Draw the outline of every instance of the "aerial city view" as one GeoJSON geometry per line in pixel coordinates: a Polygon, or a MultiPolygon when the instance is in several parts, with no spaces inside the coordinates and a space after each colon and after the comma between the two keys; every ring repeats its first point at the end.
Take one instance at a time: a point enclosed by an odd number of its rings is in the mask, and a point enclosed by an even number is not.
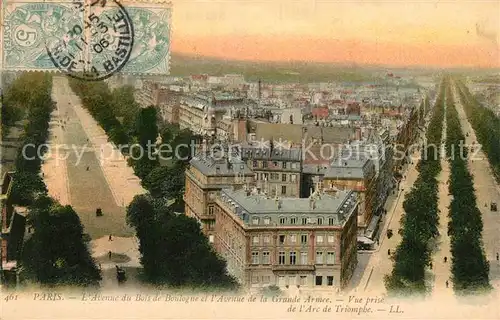
{"type": "MultiPolygon", "coordinates": [[[[61,2],[1,0],[1,139],[0,143],[1,273],[2,304],[6,307],[23,292],[36,292],[30,300],[67,300],[57,290],[81,290],[79,301],[117,301],[105,292],[223,292],[237,303],[239,296],[254,295],[292,304],[286,312],[301,312],[305,297],[350,297],[330,311],[358,316],[386,298],[410,298],[458,303],[473,297],[492,307],[489,318],[500,317],[497,301],[500,279],[500,59],[498,2],[392,2],[250,1],[101,1],[61,2]]],[[[167,294],[167,302],[187,302],[188,295],[167,294]]],[[[55,309],[43,319],[63,317],[55,309]]],[[[392,304],[389,313],[404,313],[392,304]]]]}

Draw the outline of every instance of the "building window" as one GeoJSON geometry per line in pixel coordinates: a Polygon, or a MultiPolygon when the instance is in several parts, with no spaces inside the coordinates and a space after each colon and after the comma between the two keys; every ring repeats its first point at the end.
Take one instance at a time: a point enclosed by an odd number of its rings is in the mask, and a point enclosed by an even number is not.
{"type": "Polygon", "coordinates": [[[270,219],[271,218],[268,217],[264,218],[264,223],[265,225],[269,225],[270,223],[270,219]]]}
{"type": "Polygon", "coordinates": [[[331,226],[333,226],[335,223],[335,219],[333,218],[329,218],[328,220],[329,222],[327,223],[331,226]]]}
{"type": "Polygon", "coordinates": [[[294,251],[290,252],[290,263],[291,265],[295,265],[296,263],[296,253],[297,252],[294,251]]]}
{"type": "Polygon", "coordinates": [[[316,286],[322,286],[322,282],[323,278],[322,276],[316,276],[315,282],[316,284],[316,286]]]}
{"type": "Polygon", "coordinates": [[[290,224],[295,225],[296,224],[296,220],[298,220],[294,217],[292,217],[290,221],[290,224]]]}
{"type": "Polygon", "coordinates": [[[323,261],[323,252],[319,251],[317,251],[316,254],[316,264],[321,264],[325,263],[323,261]]]}
{"type": "Polygon", "coordinates": [[[285,169],[287,168],[287,163],[284,161],[282,164],[282,168],[285,169]]]}
{"type": "Polygon", "coordinates": [[[287,174],[282,174],[282,182],[286,182],[287,180],[287,174]]]}
{"type": "Polygon", "coordinates": [[[329,235],[328,238],[328,243],[334,243],[335,241],[335,237],[333,235],[329,235]]]}
{"type": "Polygon", "coordinates": [[[276,161],[274,161],[273,164],[274,167],[277,167],[278,166],[278,162],[276,161]]]}
{"type": "Polygon", "coordinates": [[[307,223],[307,218],[302,218],[302,225],[306,225],[307,223]]]}
{"type": "Polygon", "coordinates": [[[333,286],[334,284],[334,277],[332,276],[327,276],[327,285],[329,286],[333,286]]]}
{"type": "Polygon", "coordinates": [[[292,182],[296,182],[297,178],[296,174],[292,174],[291,176],[291,180],[292,182]]]}
{"type": "Polygon", "coordinates": [[[308,276],[300,276],[299,283],[301,286],[305,286],[306,285],[307,277],[308,276]]]}
{"type": "Polygon", "coordinates": [[[214,242],[214,235],[209,235],[209,242],[212,243],[214,242]]]}
{"type": "Polygon", "coordinates": [[[317,224],[319,225],[323,225],[323,218],[322,217],[318,217],[317,220],[317,224]]]}
{"type": "Polygon", "coordinates": [[[259,264],[259,252],[252,252],[252,264],[259,264]]]}
{"type": "Polygon", "coordinates": [[[281,189],[282,196],[283,195],[287,194],[286,193],[286,186],[282,186],[281,189]]]}
{"type": "Polygon", "coordinates": [[[253,236],[253,240],[252,238],[253,241],[253,244],[259,244],[259,236],[253,236]]]}
{"type": "Polygon", "coordinates": [[[214,213],[214,207],[213,206],[209,206],[208,209],[208,211],[209,215],[213,215],[214,213]]]}
{"type": "Polygon", "coordinates": [[[277,173],[271,173],[271,180],[278,180],[279,178],[279,174],[277,173]]]}
{"type": "Polygon", "coordinates": [[[284,217],[280,217],[280,224],[282,225],[286,224],[286,218],[284,217]]]}
{"type": "Polygon", "coordinates": [[[279,244],[283,245],[285,241],[285,235],[279,235],[279,244]]]}
{"type": "Polygon", "coordinates": [[[262,264],[268,265],[269,263],[270,265],[270,252],[267,251],[262,253],[262,264]]]}
{"type": "Polygon", "coordinates": [[[296,235],[290,235],[290,242],[292,243],[296,243],[296,235]]]}
{"type": "Polygon", "coordinates": [[[323,243],[323,236],[321,235],[317,235],[316,239],[316,243],[320,244],[318,243],[323,243]]]}
{"type": "Polygon", "coordinates": [[[259,277],[257,276],[252,276],[252,284],[258,284],[259,282],[259,277]]]}
{"type": "Polygon", "coordinates": [[[262,276],[262,283],[267,285],[268,284],[270,283],[270,278],[271,280],[270,276],[262,276]]]}
{"type": "Polygon", "coordinates": [[[301,262],[300,260],[301,264],[302,265],[307,265],[308,263],[308,259],[307,252],[301,252],[301,257],[300,255],[301,262]]]}
{"type": "Polygon", "coordinates": [[[258,167],[258,163],[255,159],[253,162],[253,167],[256,168],[258,167]]]}
{"type": "Polygon", "coordinates": [[[267,168],[268,166],[268,162],[266,161],[262,161],[262,166],[263,168],[267,168]]]}
{"type": "Polygon", "coordinates": [[[259,223],[259,218],[255,218],[255,216],[252,220],[252,224],[254,225],[258,225],[259,223]]]}
{"type": "Polygon", "coordinates": [[[264,238],[264,243],[269,244],[270,242],[270,236],[269,235],[265,235],[264,238]]]}
{"type": "Polygon", "coordinates": [[[330,265],[335,264],[335,252],[327,252],[327,264],[329,264],[330,265]]]}
{"type": "Polygon", "coordinates": [[[285,264],[285,253],[284,251],[280,251],[278,257],[278,263],[281,265],[285,264]]]}
{"type": "Polygon", "coordinates": [[[215,221],[210,221],[207,223],[208,229],[208,230],[213,231],[215,227],[214,228],[215,224],[215,221]]]}
{"type": "Polygon", "coordinates": [[[301,244],[307,244],[307,235],[301,235],[301,244]]]}

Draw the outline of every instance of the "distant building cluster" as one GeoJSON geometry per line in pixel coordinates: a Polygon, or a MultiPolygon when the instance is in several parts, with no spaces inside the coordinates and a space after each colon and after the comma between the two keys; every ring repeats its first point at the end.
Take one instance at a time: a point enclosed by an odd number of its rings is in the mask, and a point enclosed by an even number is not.
{"type": "Polygon", "coordinates": [[[433,79],[424,79],[425,85],[414,87],[398,87],[401,77],[389,76],[385,85],[341,83],[291,84],[265,84],[261,82],[248,82],[240,75],[211,76],[195,75],[188,78],[172,78],[161,82],[143,81],[136,98],[143,107],[156,106],[163,121],[176,124],[203,137],[203,141],[185,174],[185,214],[196,219],[218,253],[226,259],[229,271],[245,286],[259,288],[271,285],[282,287],[296,286],[303,288],[340,290],[346,286],[357,263],[357,249],[369,247],[378,239],[380,221],[385,212],[384,207],[387,198],[400,183],[402,166],[408,161],[407,147],[414,143],[423,121],[422,116],[435,98],[435,87],[430,85],[433,79]],[[407,156],[393,157],[398,150],[407,156]]]}

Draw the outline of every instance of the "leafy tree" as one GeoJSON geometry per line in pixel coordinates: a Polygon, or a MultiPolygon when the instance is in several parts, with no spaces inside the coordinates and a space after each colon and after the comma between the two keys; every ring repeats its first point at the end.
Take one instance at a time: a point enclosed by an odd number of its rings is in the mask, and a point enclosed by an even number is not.
{"type": "Polygon", "coordinates": [[[48,191],[42,179],[38,174],[27,171],[18,171],[14,173],[12,190],[11,191],[11,195],[12,203],[22,206],[28,206],[34,203],[35,199],[40,195],[44,195],[48,191]]]}
{"type": "Polygon", "coordinates": [[[61,206],[52,199],[45,196],[37,199],[30,209],[28,217],[28,224],[35,230],[25,244],[21,259],[23,268],[28,276],[44,285],[52,286],[59,285],[96,286],[101,278],[100,273],[84,242],[83,235],[83,227],[77,214],[70,206],[61,206]]]}
{"type": "Polygon", "coordinates": [[[176,215],[169,211],[164,204],[162,209],[158,208],[158,202],[154,206],[149,196],[141,195],[135,197],[127,209],[127,220],[130,225],[135,228],[140,242],[141,262],[143,264],[145,277],[150,282],[157,285],[167,285],[175,287],[219,288],[232,289],[237,288],[237,282],[227,273],[225,261],[217,255],[200,229],[199,225],[195,220],[184,215],[176,215]]]}

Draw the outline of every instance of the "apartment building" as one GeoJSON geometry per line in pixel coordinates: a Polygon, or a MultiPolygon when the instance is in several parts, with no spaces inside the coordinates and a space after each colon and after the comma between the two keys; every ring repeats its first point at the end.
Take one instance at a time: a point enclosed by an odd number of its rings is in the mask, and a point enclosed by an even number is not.
{"type": "Polygon", "coordinates": [[[224,116],[228,113],[236,114],[239,111],[245,110],[246,106],[244,98],[224,93],[211,93],[206,92],[202,93],[193,93],[182,96],[180,100],[179,111],[179,124],[181,129],[189,129],[194,133],[209,137],[215,138],[218,136],[217,129],[221,127],[222,131],[221,136],[229,130],[224,122],[227,122],[224,116]]]}
{"type": "Polygon", "coordinates": [[[255,174],[255,182],[257,186],[272,196],[300,197],[301,175],[301,150],[298,148],[292,148],[288,149],[282,148],[275,148],[273,142],[269,142],[269,147],[257,146],[245,146],[241,148],[241,157],[247,164],[255,174]]]}
{"type": "Polygon", "coordinates": [[[253,184],[254,174],[242,160],[235,153],[234,157],[223,154],[224,150],[210,154],[208,152],[200,154],[192,159],[188,168],[185,173],[185,189],[184,198],[186,215],[195,218],[200,224],[203,232],[209,239],[213,243],[213,236],[215,221],[214,207],[215,199],[221,189],[233,186],[240,189],[244,185],[249,184],[253,184]]]}
{"type": "Polygon", "coordinates": [[[319,188],[308,198],[271,197],[255,189],[224,189],[216,199],[215,215],[216,219],[214,248],[226,259],[228,271],[244,286],[254,288],[276,285],[283,289],[293,287],[338,290],[345,287],[352,275],[357,263],[357,237],[356,232],[358,203],[356,193],[348,190],[339,190],[334,194],[325,194],[319,188]]]}
{"type": "Polygon", "coordinates": [[[12,204],[11,193],[13,182],[13,172],[6,172],[3,177],[0,193],[1,227],[1,234],[0,238],[1,242],[0,250],[1,264],[1,275],[0,273],[1,283],[10,286],[15,286],[18,282],[18,260],[22,245],[25,232],[27,210],[23,207],[17,207],[12,204]]]}
{"type": "Polygon", "coordinates": [[[359,205],[357,225],[359,235],[364,236],[366,229],[372,218],[373,212],[374,202],[376,198],[376,173],[375,166],[372,160],[368,158],[365,154],[360,153],[359,157],[343,158],[334,159],[325,173],[322,181],[322,185],[325,191],[341,189],[342,190],[353,190],[359,193],[359,205]]]}

